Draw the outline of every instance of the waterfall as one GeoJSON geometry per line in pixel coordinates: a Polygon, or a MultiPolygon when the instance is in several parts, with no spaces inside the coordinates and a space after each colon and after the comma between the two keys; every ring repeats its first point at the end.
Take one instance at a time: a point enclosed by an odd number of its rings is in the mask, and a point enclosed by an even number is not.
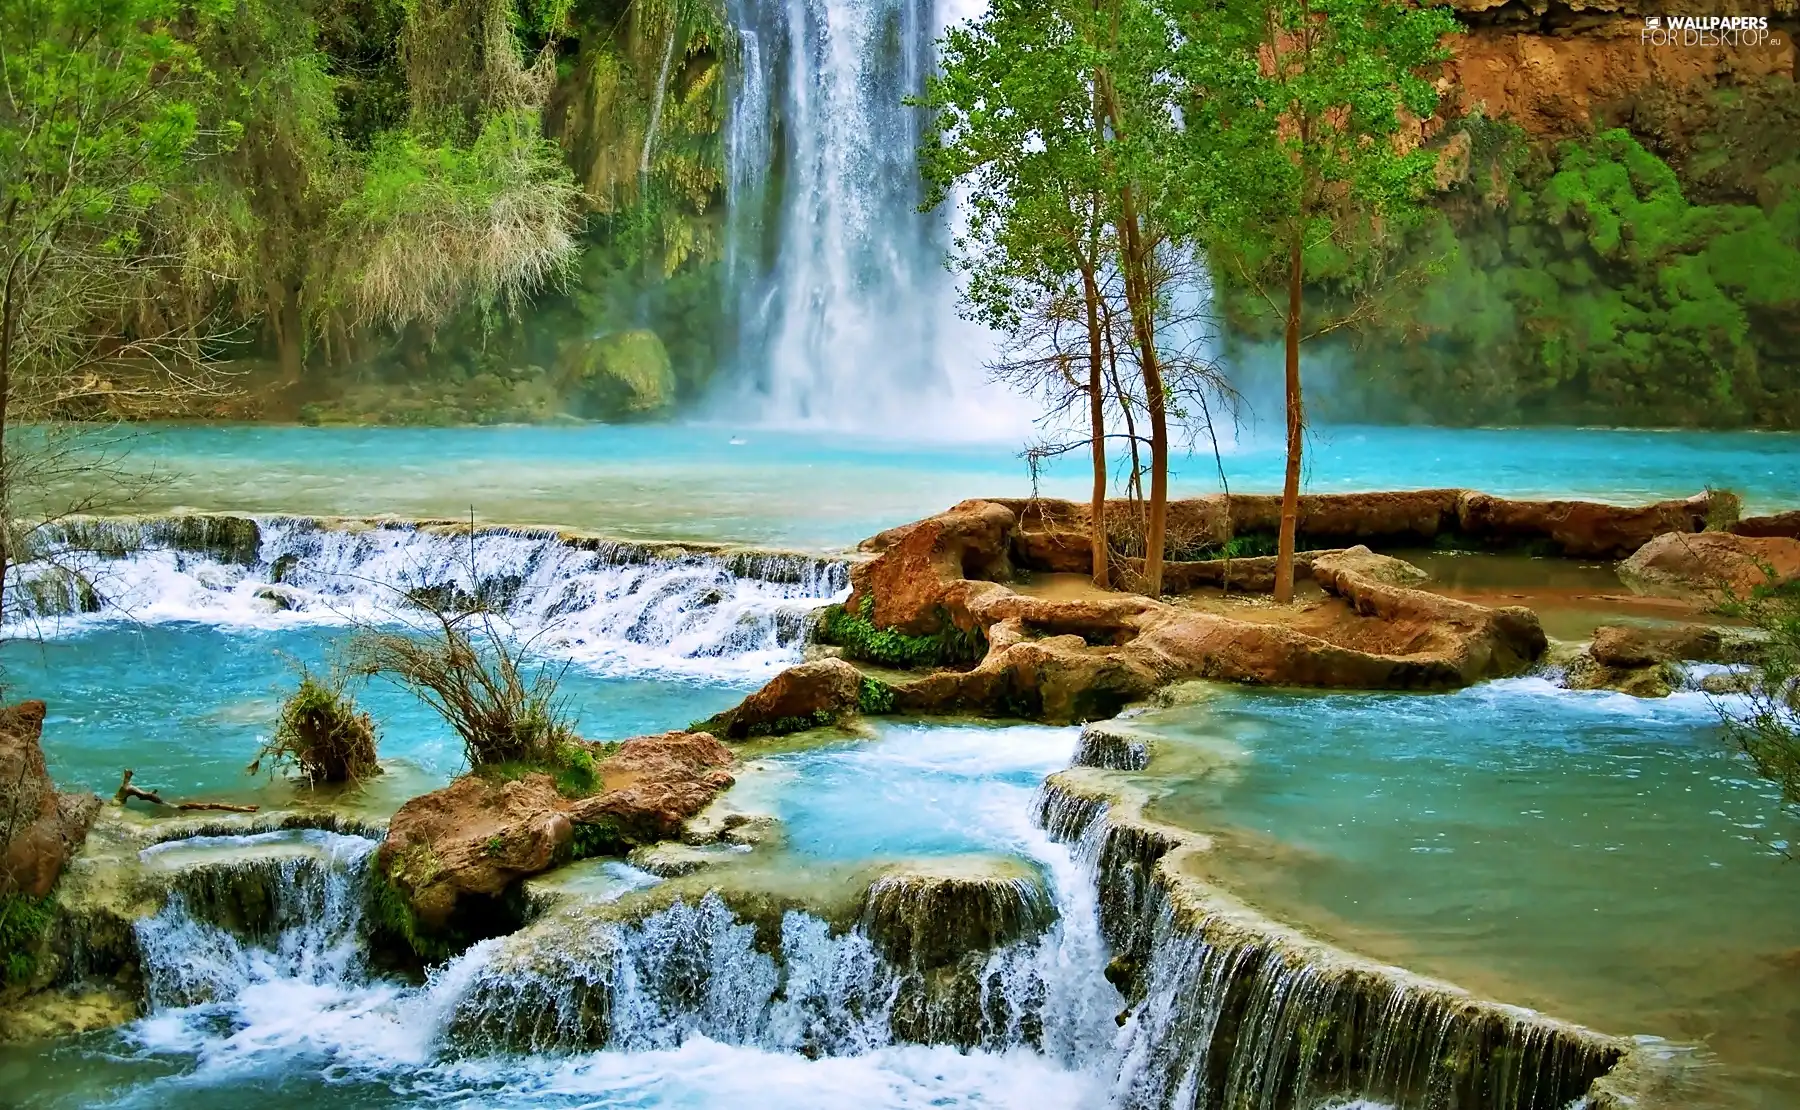
{"type": "Polygon", "coordinates": [[[318,831],[196,838],[156,846],[142,853],[152,874],[163,868],[170,877],[164,908],[134,926],[152,1010],[230,1003],[251,989],[285,982],[326,987],[360,979],[364,975],[363,913],[368,869],[377,842],[361,837],[318,831]],[[183,866],[183,855],[202,857],[183,866]]]}
{"type": "Polygon", "coordinates": [[[956,315],[953,284],[944,266],[950,215],[917,211],[924,194],[915,156],[930,118],[904,100],[920,92],[935,62],[933,43],[953,5],[929,0],[730,0],[730,14],[742,41],[727,138],[732,277],[736,285],[739,364],[718,400],[720,412],[754,411],[771,424],[967,436],[1019,428],[1009,397],[985,384],[986,339],[956,315]]]}
{"type": "Polygon", "coordinates": [[[1192,850],[1180,831],[1156,826],[1135,813],[1136,803],[1107,800],[1090,775],[1067,771],[1048,780],[1036,805],[1040,822],[1057,840],[1070,841],[1101,898],[1100,926],[1135,999],[1118,1044],[1118,1069],[1110,1102],[1114,1110],[1297,1110],[1325,1106],[1389,1106],[1467,1110],[1559,1110],[1570,1105],[1618,1061],[1621,1044],[1523,1010],[1478,1001],[1455,988],[1342,953],[1208,893],[1190,869],[1166,865],[1164,858],[1192,850]]]}
{"type": "Polygon", "coordinates": [[[811,612],[847,588],[847,570],[842,562],[779,553],[714,553],[601,541],[539,529],[479,529],[472,542],[467,529],[396,524],[350,525],[295,518],[196,517],[87,523],[44,538],[45,558],[10,570],[8,619],[51,632],[126,618],[147,623],[193,621],[243,628],[403,620],[411,598],[483,602],[562,657],[608,673],[672,673],[704,677],[754,678],[799,661],[811,612]],[[205,521],[207,526],[177,527],[182,521],[205,521]]]}

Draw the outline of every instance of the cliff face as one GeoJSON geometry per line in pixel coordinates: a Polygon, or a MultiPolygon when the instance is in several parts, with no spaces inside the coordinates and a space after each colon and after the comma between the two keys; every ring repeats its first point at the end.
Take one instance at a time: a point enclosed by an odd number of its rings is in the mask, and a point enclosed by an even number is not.
{"type": "Polygon", "coordinates": [[[1535,137],[1562,139],[1589,131],[1597,120],[1630,127],[1639,105],[1648,97],[1672,96],[1700,99],[1716,89],[1757,84],[1771,77],[1794,78],[1796,56],[1794,34],[1800,27],[1794,0],[1758,3],[1739,0],[1688,6],[1714,16],[1751,15],[1768,17],[1767,33],[1745,33],[1735,42],[1686,44],[1647,34],[1646,17],[1666,18],[1667,5],[1639,0],[1451,0],[1469,32],[1455,45],[1456,57],[1450,68],[1454,106],[1465,112],[1479,109],[1485,117],[1510,119],[1535,137]]]}

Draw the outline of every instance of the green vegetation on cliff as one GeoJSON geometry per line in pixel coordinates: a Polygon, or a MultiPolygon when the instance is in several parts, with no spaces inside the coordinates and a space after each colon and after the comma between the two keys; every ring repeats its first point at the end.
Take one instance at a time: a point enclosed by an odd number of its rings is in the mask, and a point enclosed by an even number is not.
{"type": "MultiPolygon", "coordinates": [[[[717,210],[722,191],[723,55],[733,40],[717,0],[337,0],[137,4],[130,12],[77,10],[54,0],[8,0],[8,73],[23,80],[47,51],[76,61],[74,94],[151,107],[128,120],[162,145],[129,176],[101,181],[106,212],[132,214],[100,246],[131,263],[130,280],[83,299],[82,335],[200,337],[210,358],[229,357],[249,372],[242,395],[266,416],[432,423],[544,418],[570,409],[614,419],[662,410],[710,356],[686,338],[717,329],[689,326],[695,302],[716,301],[705,264],[719,255],[717,210]],[[563,347],[613,336],[648,337],[654,350],[624,359],[569,356],[563,347]],[[127,24],[143,31],[120,46],[127,24]],[[92,23],[106,34],[79,36],[92,23]]],[[[0,141],[0,168],[35,196],[33,149],[0,141]]],[[[167,397],[163,409],[204,414],[236,411],[227,398],[167,397]]],[[[121,411],[116,387],[109,398],[59,414],[92,415],[121,411]]],[[[38,107],[66,115],[53,95],[38,107]]]]}
{"type": "MultiPolygon", "coordinates": [[[[1325,412],[1338,418],[1458,423],[1533,422],[1789,427],[1800,421],[1800,220],[1800,153],[1756,138],[1800,122],[1800,101],[1791,82],[1777,81],[1762,89],[1718,94],[1700,120],[1687,119],[1684,145],[1664,144],[1664,158],[1628,130],[1614,128],[1548,149],[1534,146],[1511,125],[1471,117],[1449,141],[1446,168],[1465,170],[1429,220],[1410,235],[1394,272],[1426,265],[1427,279],[1379,290],[1379,308],[1344,352],[1343,369],[1320,395],[1325,412]]],[[[1258,300],[1233,289],[1227,310],[1241,345],[1275,339],[1274,323],[1258,300]]],[[[1323,304],[1349,299],[1363,276],[1336,275],[1314,284],[1309,295],[1323,304]]]]}

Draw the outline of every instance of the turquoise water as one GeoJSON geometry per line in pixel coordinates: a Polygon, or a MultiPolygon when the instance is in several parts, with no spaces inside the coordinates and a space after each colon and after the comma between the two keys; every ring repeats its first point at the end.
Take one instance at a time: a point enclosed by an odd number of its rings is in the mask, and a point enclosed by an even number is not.
{"type": "MultiPolygon", "coordinates": [[[[345,628],[234,629],[184,622],[167,624],[114,624],[39,643],[13,641],[0,648],[0,662],[13,689],[48,702],[44,744],[52,774],[59,783],[111,795],[125,766],[136,770],[135,784],[164,791],[173,799],[272,801],[285,794],[281,785],[245,774],[245,768],[271,730],[282,698],[297,683],[297,664],[320,665],[345,628]]],[[[561,691],[582,735],[595,740],[621,739],[680,726],[728,707],[744,695],[744,686],[695,678],[615,677],[571,665],[564,673],[561,691]]],[[[381,756],[395,765],[392,785],[378,780],[370,789],[383,793],[430,790],[462,769],[461,746],[445,724],[408,693],[382,680],[364,686],[360,701],[377,721],[381,756]]]]}
{"type": "Polygon", "coordinates": [[[881,721],[872,739],[845,741],[763,761],[769,770],[745,783],[744,803],[766,807],[781,817],[784,846],[802,858],[837,861],[1020,850],[1043,843],[1031,820],[1031,797],[1046,775],[1069,765],[1078,731],[1070,728],[881,721]]]}
{"type": "Polygon", "coordinates": [[[1298,921],[1358,951],[1613,1033],[1653,1035],[1706,1046],[1720,1063],[1691,1105],[1789,1107],[1800,1097],[1800,874],[1781,856],[1800,818],[1724,743],[1713,707],[1697,692],[1648,701],[1611,693],[1562,691],[1539,679],[1516,679],[1440,696],[1230,691],[1194,707],[1152,712],[1142,724],[1170,741],[1170,765],[1212,768],[1176,774],[1151,812],[1184,825],[1222,831],[1218,875],[1277,917],[1298,921]]]}
{"type": "MultiPolygon", "coordinates": [[[[1016,444],[898,443],[864,435],[783,432],[712,425],[661,424],[434,429],[354,429],[256,426],[150,428],[121,445],[127,470],[161,475],[135,505],[144,510],[188,508],[312,514],[431,516],[563,525],[626,537],[730,541],[816,550],[839,549],[883,529],[976,496],[1028,495],[1032,486],[1016,444]]],[[[1305,488],[1317,492],[1462,485],[1507,495],[1558,495],[1629,501],[1689,495],[1708,484],[1741,490],[1751,511],[1800,505],[1800,435],[1548,429],[1448,429],[1393,427],[1321,427],[1312,431],[1305,488]]],[[[1277,437],[1259,426],[1226,449],[1225,474],[1238,491],[1278,491],[1284,462],[1277,437]]],[[[1171,481],[1178,496],[1214,492],[1219,486],[1213,459],[1210,455],[1177,459],[1171,481]]],[[[1052,466],[1039,486],[1046,495],[1086,497],[1082,460],[1071,455],[1052,466]]]]}

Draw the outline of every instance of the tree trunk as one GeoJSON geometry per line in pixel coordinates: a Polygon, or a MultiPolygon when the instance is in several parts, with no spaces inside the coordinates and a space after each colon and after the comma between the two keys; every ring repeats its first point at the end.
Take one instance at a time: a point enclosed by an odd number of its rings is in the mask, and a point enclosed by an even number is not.
{"type": "Polygon", "coordinates": [[[1105,515],[1107,485],[1104,408],[1104,359],[1099,311],[1099,292],[1094,272],[1084,271],[1082,276],[1086,306],[1090,361],[1088,387],[1089,393],[1091,452],[1093,471],[1093,482],[1090,503],[1090,537],[1093,585],[1102,589],[1110,588],[1110,558],[1105,515]]]}
{"type": "Polygon", "coordinates": [[[1274,597],[1279,604],[1291,602],[1294,591],[1299,489],[1302,461],[1304,419],[1300,375],[1300,349],[1302,305],[1302,246],[1300,234],[1296,229],[1290,244],[1289,299],[1285,333],[1286,467],[1281,508],[1276,577],[1274,597]]]}
{"type": "Polygon", "coordinates": [[[1153,598],[1161,595],[1167,517],[1168,449],[1166,410],[1159,355],[1156,349],[1152,299],[1146,254],[1138,228],[1130,187],[1122,189],[1122,209],[1119,228],[1123,245],[1121,252],[1128,304],[1145,387],[1145,402],[1150,424],[1151,445],[1149,515],[1145,539],[1143,592],[1153,598]]]}
{"type": "Polygon", "coordinates": [[[289,388],[300,382],[303,370],[303,328],[298,291],[284,281],[277,292],[276,316],[273,322],[278,353],[278,363],[281,384],[289,388]]]}

